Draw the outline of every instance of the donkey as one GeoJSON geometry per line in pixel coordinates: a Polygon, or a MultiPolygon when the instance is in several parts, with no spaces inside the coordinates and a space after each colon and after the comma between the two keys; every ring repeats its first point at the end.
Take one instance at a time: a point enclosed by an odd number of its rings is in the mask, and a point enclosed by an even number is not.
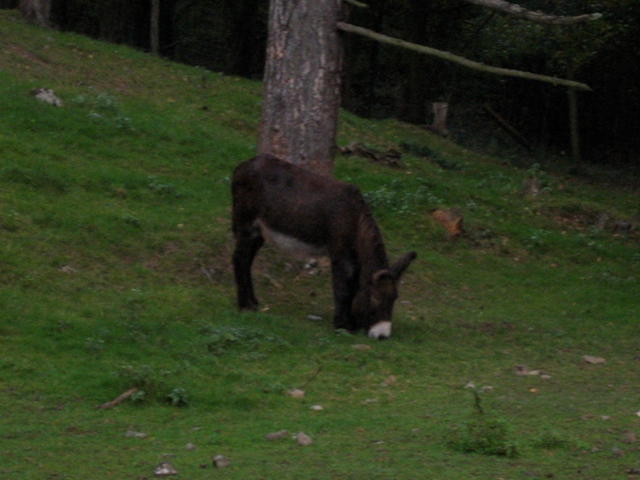
{"type": "Polygon", "coordinates": [[[407,252],[390,267],[380,232],[361,193],[355,186],[320,175],[281,160],[274,156],[262,154],[241,163],[234,169],[232,181],[233,213],[232,224],[236,243],[233,260],[238,306],[242,310],[256,308],[258,304],[252,284],[251,267],[256,254],[266,239],[299,259],[328,255],[331,261],[334,304],[334,327],[353,331],[366,328],[369,337],[381,339],[390,337],[393,304],[397,297],[398,284],[401,276],[417,255],[413,252],[407,252]]]}

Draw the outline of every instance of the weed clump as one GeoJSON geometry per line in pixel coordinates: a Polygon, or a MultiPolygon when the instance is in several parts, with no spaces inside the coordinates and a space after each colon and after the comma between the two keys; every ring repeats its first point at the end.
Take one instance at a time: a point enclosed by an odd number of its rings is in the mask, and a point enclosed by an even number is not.
{"type": "Polygon", "coordinates": [[[465,453],[475,453],[485,455],[493,455],[514,458],[520,456],[520,449],[518,443],[514,438],[511,426],[504,420],[484,410],[481,403],[481,398],[477,391],[473,390],[474,398],[474,410],[471,415],[470,419],[455,427],[449,438],[449,446],[465,453]]]}
{"type": "Polygon", "coordinates": [[[216,356],[221,356],[230,351],[238,350],[255,354],[260,350],[270,346],[283,347],[289,344],[280,337],[274,334],[266,333],[259,329],[231,326],[215,326],[207,324],[203,324],[200,328],[200,334],[204,336],[204,342],[207,350],[216,356]]]}

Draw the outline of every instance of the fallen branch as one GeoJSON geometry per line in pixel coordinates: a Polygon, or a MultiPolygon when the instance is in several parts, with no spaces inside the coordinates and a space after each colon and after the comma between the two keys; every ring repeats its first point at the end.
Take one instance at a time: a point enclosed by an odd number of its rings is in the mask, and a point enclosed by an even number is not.
{"type": "Polygon", "coordinates": [[[465,0],[466,2],[509,14],[517,18],[521,18],[538,23],[561,25],[565,25],[597,20],[602,18],[602,14],[598,13],[578,15],[579,16],[560,16],[550,15],[537,11],[529,10],[519,5],[501,0],[465,0]]]}
{"type": "Polygon", "coordinates": [[[403,165],[401,159],[401,154],[399,151],[392,149],[385,151],[380,151],[357,142],[350,142],[347,146],[339,148],[340,152],[346,155],[356,155],[393,168],[401,168],[403,165]]]}
{"type": "Polygon", "coordinates": [[[504,76],[509,76],[526,79],[540,81],[558,86],[559,85],[576,88],[582,90],[591,91],[590,87],[583,83],[533,73],[490,66],[444,51],[429,47],[416,44],[395,38],[380,34],[374,31],[343,22],[337,22],[337,28],[343,31],[353,33],[370,38],[379,42],[388,44],[407,49],[453,62],[474,70],[504,76]]]}
{"type": "Polygon", "coordinates": [[[353,5],[360,8],[369,8],[369,5],[363,3],[356,0],[345,0],[345,2],[353,5]]]}
{"type": "Polygon", "coordinates": [[[530,143],[527,141],[525,137],[512,126],[501,116],[491,108],[489,104],[484,104],[483,106],[485,110],[500,127],[519,143],[530,151],[534,150],[530,143]]]}
{"type": "Polygon", "coordinates": [[[138,388],[134,388],[130,389],[111,401],[95,407],[97,409],[108,409],[113,407],[117,405],[125,400],[138,391],[138,388]]]}

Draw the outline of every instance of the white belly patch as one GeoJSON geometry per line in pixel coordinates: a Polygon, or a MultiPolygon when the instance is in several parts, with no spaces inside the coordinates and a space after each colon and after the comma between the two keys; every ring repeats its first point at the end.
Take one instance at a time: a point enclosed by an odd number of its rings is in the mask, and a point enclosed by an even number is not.
{"type": "Polygon", "coordinates": [[[326,246],[320,246],[306,243],[296,238],[279,232],[270,228],[258,219],[257,223],[265,240],[274,245],[288,254],[298,259],[305,260],[311,258],[323,257],[328,255],[328,251],[326,246]]]}

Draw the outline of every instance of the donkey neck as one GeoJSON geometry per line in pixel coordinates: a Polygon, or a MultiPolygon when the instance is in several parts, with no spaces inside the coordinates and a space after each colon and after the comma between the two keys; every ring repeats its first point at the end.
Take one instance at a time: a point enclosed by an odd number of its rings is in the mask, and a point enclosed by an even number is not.
{"type": "Polygon", "coordinates": [[[371,215],[369,211],[364,211],[360,216],[358,227],[358,249],[357,247],[358,262],[360,266],[360,276],[361,284],[370,284],[375,273],[380,270],[387,269],[389,266],[385,248],[380,231],[371,215]]]}

